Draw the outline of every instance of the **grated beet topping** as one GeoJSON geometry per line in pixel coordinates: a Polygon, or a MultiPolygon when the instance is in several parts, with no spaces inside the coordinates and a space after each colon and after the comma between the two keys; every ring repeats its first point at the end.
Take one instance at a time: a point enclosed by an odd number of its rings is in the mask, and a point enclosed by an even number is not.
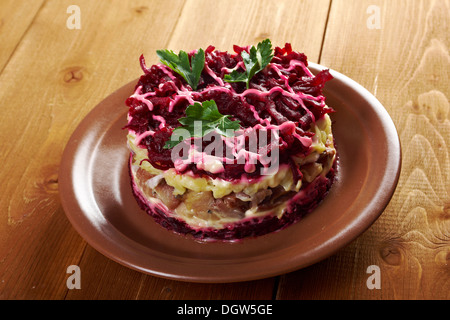
{"type": "MultiPolygon", "coordinates": [[[[196,91],[192,90],[182,77],[163,64],[152,65],[148,68],[142,55],[139,59],[144,73],[140,78],[135,88],[136,92],[125,101],[129,109],[129,121],[126,128],[144,136],[138,144],[148,149],[148,160],[154,167],[164,170],[174,167],[170,149],[164,149],[164,144],[170,139],[173,129],[181,125],[177,120],[186,116],[185,111],[187,107],[195,102],[214,100],[221,114],[230,116],[230,120],[239,120],[243,128],[272,125],[279,126],[289,121],[295,123],[295,130],[280,130],[279,139],[280,150],[279,163],[290,164],[292,154],[307,154],[310,150],[309,146],[303,144],[297,137],[311,137],[312,133],[307,131],[312,123],[333,110],[326,105],[322,91],[324,84],[332,78],[328,70],[324,70],[313,76],[307,68],[307,58],[304,54],[293,51],[289,43],[282,47],[275,47],[272,60],[262,71],[253,76],[247,89],[244,82],[228,83],[223,80],[225,75],[236,69],[243,72],[245,67],[240,53],[244,50],[249,51],[249,47],[233,46],[234,53],[218,51],[211,45],[205,51],[205,64],[196,91]],[[153,133],[145,135],[149,131],[153,133]]],[[[259,175],[259,169],[250,174],[244,170],[244,165],[235,163],[226,163],[222,172],[214,175],[226,179],[240,178],[242,174],[254,176],[259,175]]],[[[185,168],[199,175],[211,173],[199,169],[192,165],[185,168]]],[[[191,51],[189,57],[196,53],[191,51]]]]}

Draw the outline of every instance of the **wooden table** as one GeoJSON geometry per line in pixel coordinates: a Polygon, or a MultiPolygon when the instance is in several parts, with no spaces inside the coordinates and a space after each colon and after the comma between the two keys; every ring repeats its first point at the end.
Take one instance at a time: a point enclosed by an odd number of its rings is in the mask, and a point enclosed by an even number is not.
{"type": "Polygon", "coordinates": [[[449,51],[450,1],[406,0],[263,0],[152,0],[148,1],[54,0],[1,0],[0,5],[0,115],[1,161],[0,182],[0,299],[357,299],[450,299],[450,192],[449,51]],[[141,74],[138,58],[143,52],[148,62],[157,62],[156,50],[164,48],[188,51],[213,44],[220,50],[232,50],[233,44],[254,44],[269,37],[276,46],[289,41],[295,50],[305,52],[309,60],[333,68],[362,84],[383,103],[398,128],[403,150],[402,171],[397,189],[388,207],[372,227],[349,245],[324,261],[298,271],[271,278],[239,283],[211,284],[188,283],[154,277],[132,270],[104,257],[83,240],[70,224],[60,204],[58,189],[58,171],[63,150],[72,133],[86,114],[108,95],[141,74]],[[68,289],[66,282],[70,274],[66,269],[71,265],[80,266],[82,289],[68,289]],[[380,289],[369,289],[367,267],[378,265],[381,277],[380,289]]]}

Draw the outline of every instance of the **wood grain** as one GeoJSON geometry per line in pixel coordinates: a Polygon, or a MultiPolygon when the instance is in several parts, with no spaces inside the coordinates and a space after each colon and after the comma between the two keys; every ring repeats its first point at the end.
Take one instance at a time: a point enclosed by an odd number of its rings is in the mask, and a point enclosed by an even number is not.
{"type": "Polygon", "coordinates": [[[43,4],[45,0],[27,1],[28,2],[20,1],[20,2],[12,0],[4,0],[0,2],[0,37],[1,41],[0,60],[0,71],[2,70],[21,41],[23,36],[30,25],[39,9],[43,4]]]}
{"type": "Polygon", "coordinates": [[[396,124],[402,144],[402,171],[397,190],[390,204],[381,217],[366,233],[336,255],[317,265],[283,277],[280,283],[278,299],[299,298],[333,299],[337,297],[352,299],[448,299],[450,291],[450,217],[449,212],[450,194],[449,165],[450,128],[448,104],[450,59],[448,49],[450,44],[448,32],[442,32],[450,23],[449,1],[354,1],[350,7],[348,1],[333,0],[321,59],[321,63],[345,74],[362,84],[376,95],[386,108],[396,124]],[[379,265],[381,272],[381,289],[368,289],[365,282],[369,276],[366,271],[369,265],[379,265]],[[373,4],[380,8],[381,29],[367,29],[367,8],[373,4]],[[302,283],[300,291],[291,283],[302,283]]]}
{"type": "Polygon", "coordinates": [[[0,299],[350,299],[450,299],[450,163],[449,80],[450,60],[449,49],[450,0],[407,0],[399,1],[377,0],[262,0],[241,1],[235,0],[137,0],[90,1],[48,0],[22,1],[3,0],[0,4],[0,35],[2,42],[0,53],[0,138],[2,142],[0,180],[0,299]],[[360,237],[333,256],[310,267],[278,277],[240,283],[206,284],[188,283],[152,277],[127,268],[103,256],[87,244],[74,230],[65,216],[59,200],[58,173],[62,152],[72,132],[91,109],[112,92],[141,74],[137,58],[143,53],[149,63],[157,62],[156,49],[191,50],[213,44],[219,50],[231,50],[233,44],[252,44],[269,37],[276,46],[289,41],[296,50],[305,52],[309,59],[340,71],[365,86],[383,103],[397,126],[403,150],[402,172],[396,193],[380,219],[360,237]],[[80,265],[82,278],[81,290],[67,290],[67,267],[71,265],[80,265]],[[67,6],[77,4],[81,11],[81,30],[67,29],[67,6]],[[381,289],[367,289],[367,268],[375,264],[381,269],[381,289]],[[380,9],[380,28],[368,29],[368,20],[373,18],[369,7],[380,9]]]}
{"type": "Polygon", "coordinates": [[[224,1],[196,0],[191,0],[186,2],[181,15],[168,45],[172,50],[204,48],[212,44],[218,49],[232,51],[234,44],[241,45],[254,44],[269,37],[274,45],[283,46],[287,42],[291,43],[294,48],[298,48],[306,53],[311,61],[318,61],[330,0],[306,1],[299,1],[285,0],[275,1],[269,0],[251,1],[229,0],[224,1]],[[303,12],[308,12],[308,19],[299,18],[303,12]]]}
{"type": "Polygon", "coordinates": [[[183,4],[179,1],[116,1],[109,3],[85,0],[77,2],[81,10],[81,30],[71,30],[66,27],[67,7],[73,3],[69,1],[47,1],[34,20],[31,26],[0,76],[0,99],[4,102],[1,109],[2,123],[0,134],[2,138],[2,152],[0,156],[3,166],[0,176],[4,183],[2,187],[0,235],[0,276],[0,296],[6,298],[63,298],[67,290],[65,281],[67,266],[79,263],[86,244],[73,230],[64,215],[59,201],[58,186],[58,168],[64,147],[72,132],[85,115],[99,102],[116,89],[140,75],[138,57],[143,52],[153,52],[158,48],[165,47],[183,4]],[[167,32],[149,33],[155,25],[165,26],[167,32]],[[105,42],[105,35],[112,37],[105,42]]]}
{"type": "Polygon", "coordinates": [[[78,265],[82,271],[82,290],[69,290],[64,299],[71,300],[112,300],[179,300],[224,299],[228,300],[243,299],[260,299],[264,300],[271,299],[275,282],[274,278],[265,279],[247,282],[218,284],[207,284],[183,282],[154,277],[127,268],[103,256],[89,246],[85,250],[82,259],[78,265]]]}

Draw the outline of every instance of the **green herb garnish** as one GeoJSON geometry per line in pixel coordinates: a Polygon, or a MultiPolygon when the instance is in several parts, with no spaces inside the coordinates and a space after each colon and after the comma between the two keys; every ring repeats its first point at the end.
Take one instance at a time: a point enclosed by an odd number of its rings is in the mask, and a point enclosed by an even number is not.
{"type": "Polygon", "coordinates": [[[230,137],[234,131],[240,129],[239,121],[237,120],[233,121],[229,119],[229,115],[223,115],[219,112],[216,104],[214,100],[205,101],[201,104],[196,102],[186,108],[186,117],[181,118],[178,120],[182,125],[182,126],[175,128],[171,135],[178,136],[179,139],[172,139],[166,142],[164,149],[170,149],[182,141],[183,135],[176,131],[187,130],[191,137],[202,137],[213,131],[215,131],[223,136],[230,137]]]}
{"type": "Polygon", "coordinates": [[[254,75],[262,70],[269,64],[272,59],[273,55],[272,50],[272,45],[270,40],[266,39],[259,43],[256,48],[252,46],[249,53],[242,51],[241,54],[246,69],[245,72],[240,72],[236,70],[232,71],[231,73],[224,76],[224,80],[228,82],[245,82],[248,90],[249,86],[249,82],[254,75]]]}
{"type": "Polygon", "coordinates": [[[193,55],[190,63],[188,54],[184,51],[181,50],[178,55],[171,50],[156,50],[157,54],[161,62],[170,68],[174,71],[181,75],[192,88],[194,90],[196,90],[205,62],[205,54],[203,49],[199,49],[197,53],[193,55]]]}

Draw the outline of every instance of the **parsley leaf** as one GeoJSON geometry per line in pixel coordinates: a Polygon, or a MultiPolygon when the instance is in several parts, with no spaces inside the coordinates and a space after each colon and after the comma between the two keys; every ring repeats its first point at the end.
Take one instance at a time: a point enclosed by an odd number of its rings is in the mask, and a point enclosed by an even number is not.
{"type": "Polygon", "coordinates": [[[193,55],[190,63],[188,54],[184,51],[181,50],[178,55],[171,50],[156,50],[157,54],[161,62],[170,68],[174,71],[181,75],[192,88],[194,90],[196,90],[205,62],[205,53],[203,49],[199,49],[197,53],[193,55]]]}
{"type": "Polygon", "coordinates": [[[269,64],[272,59],[273,55],[272,50],[272,45],[270,39],[266,39],[259,43],[256,48],[252,46],[248,54],[245,50],[241,52],[241,54],[246,69],[243,73],[236,70],[224,76],[224,80],[228,82],[245,82],[248,90],[249,86],[249,82],[254,75],[262,70],[269,64]]]}
{"type": "Polygon", "coordinates": [[[230,137],[234,131],[240,129],[239,121],[237,120],[233,121],[229,119],[229,115],[223,115],[219,112],[216,104],[214,100],[209,100],[202,103],[196,102],[186,108],[186,117],[181,118],[178,120],[182,125],[182,126],[175,128],[172,134],[171,140],[167,141],[164,147],[166,149],[172,148],[183,140],[183,134],[179,134],[181,130],[187,130],[191,137],[202,137],[213,131],[215,131],[224,136],[230,137]]]}

